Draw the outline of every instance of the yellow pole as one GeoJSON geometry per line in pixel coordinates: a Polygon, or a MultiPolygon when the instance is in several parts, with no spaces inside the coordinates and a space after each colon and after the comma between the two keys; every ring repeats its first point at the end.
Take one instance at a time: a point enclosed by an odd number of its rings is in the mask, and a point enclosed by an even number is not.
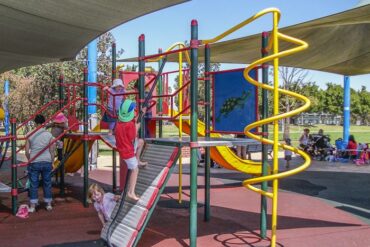
{"type": "MultiPolygon", "coordinates": [[[[271,236],[271,247],[275,247],[276,245],[277,214],[278,192],[278,179],[273,179],[273,187],[272,210],[272,224],[271,231],[272,229],[271,236]]],[[[273,100],[274,104],[273,111],[273,115],[276,116],[279,114],[279,90],[278,92],[279,82],[278,74],[279,58],[277,57],[273,60],[274,80],[274,95],[273,100]]],[[[279,172],[278,161],[278,146],[279,124],[278,120],[274,120],[274,128],[273,137],[274,141],[273,148],[273,174],[277,174],[279,172]]],[[[273,28],[272,32],[273,44],[273,54],[278,54],[278,35],[277,30],[278,20],[278,16],[275,11],[273,14],[273,28]]]]}
{"type": "MultiPolygon", "coordinates": [[[[178,193],[179,203],[182,203],[182,154],[180,154],[179,161],[179,191],[178,193]]],[[[182,60],[182,52],[180,52],[179,55],[179,88],[181,88],[183,84],[183,79],[182,60]]],[[[181,141],[182,137],[182,114],[180,114],[179,119],[179,138],[181,141]]],[[[179,112],[183,111],[182,110],[182,92],[183,91],[179,92],[178,101],[179,99],[179,112]]]]}

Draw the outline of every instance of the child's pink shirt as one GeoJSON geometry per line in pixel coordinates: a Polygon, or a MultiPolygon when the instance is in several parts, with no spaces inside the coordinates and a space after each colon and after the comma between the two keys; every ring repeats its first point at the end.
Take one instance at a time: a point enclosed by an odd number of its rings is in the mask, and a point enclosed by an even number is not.
{"type": "Polygon", "coordinates": [[[116,205],[115,196],[114,194],[108,192],[103,195],[103,199],[101,203],[95,202],[94,201],[94,206],[97,212],[101,212],[103,215],[105,220],[107,221],[109,220],[115,206],[116,205]]]}

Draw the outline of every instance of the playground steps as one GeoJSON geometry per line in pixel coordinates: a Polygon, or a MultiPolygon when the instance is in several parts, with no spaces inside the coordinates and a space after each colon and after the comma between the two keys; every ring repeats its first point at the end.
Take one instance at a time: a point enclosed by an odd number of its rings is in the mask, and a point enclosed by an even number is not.
{"type": "Polygon", "coordinates": [[[112,246],[125,247],[135,246],[140,238],[160,196],[171,173],[175,165],[179,155],[179,148],[177,147],[152,144],[147,144],[144,149],[142,159],[145,161],[149,161],[147,167],[140,169],[136,189],[137,196],[140,196],[140,200],[136,203],[122,198],[117,204],[111,216],[110,220],[104,227],[100,236],[112,246]]]}

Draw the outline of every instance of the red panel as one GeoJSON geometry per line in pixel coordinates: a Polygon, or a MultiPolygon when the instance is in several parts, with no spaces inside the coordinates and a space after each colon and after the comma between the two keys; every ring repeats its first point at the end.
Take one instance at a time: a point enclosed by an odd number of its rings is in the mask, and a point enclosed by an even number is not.
{"type": "Polygon", "coordinates": [[[144,223],[146,218],[147,218],[148,213],[148,209],[145,209],[145,210],[141,216],[139,222],[138,220],[138,225],[136,227],[137,231],[141,231],[140,230],[142,227],[144,223]]]}
{"type": "Polygon", "coordinates": [[[162,174],[161,178],[158,179],[158,183],[156,184],[151,184],[154,186],[158,188],[161,188],[168,174],[169,170],[166,166],[163,170],[165,171],[162,174]]]}
{"type": "Polygon", "coordinates": [[[128,242],[127,247],[131,247],[133,244],[138,234],[138,231],[135,230],[131,237],[130,241],[128,242]]]}
{"type": "Polygon", "coordinates": [[[156,187],[153,193],[148,201],[147,205],[146,206],[147,209],[150,209],[152,206],[158,195],[159,191],[158,187],[157,189],[156,187]]]}

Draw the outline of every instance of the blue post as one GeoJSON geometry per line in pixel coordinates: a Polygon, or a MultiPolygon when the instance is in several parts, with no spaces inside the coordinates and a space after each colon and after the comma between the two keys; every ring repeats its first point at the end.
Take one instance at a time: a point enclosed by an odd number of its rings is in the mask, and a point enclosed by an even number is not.
{"type": "Polygon", "coordinates": [[[348,143],[349,134],[350,124],[350,80],[349,76],[344,76],[344,105],[343,116],[344,114],[343,123],[343,141],[347,143],[348,143]]]}
{"type": "MultiPolygon", "coordinates": [[[[95,39],[88,44],[88,82],[91,83],[96,83],[97,81],[97,39],[95,39]]],[[[97,88],[94,86],[89,86],[88,89],[88,103],[96,103],[97,93],[97,88]]],[[[88,113],[89,115],[94,114],[97,112],[96,107],[95,105],[89,105],[88,108],[88,113]]]]}
{"type": "Polygon", "coordinates": [[[9,119],[10,121],[9,116],[8,102],[9,90],[9,80],[5,80],[4,85],[4,92],[5,98],[4,105],[5,117],[4,121],[5,133],[6,136],[9,135],[9,126],[10,128],[9,119]]]}

